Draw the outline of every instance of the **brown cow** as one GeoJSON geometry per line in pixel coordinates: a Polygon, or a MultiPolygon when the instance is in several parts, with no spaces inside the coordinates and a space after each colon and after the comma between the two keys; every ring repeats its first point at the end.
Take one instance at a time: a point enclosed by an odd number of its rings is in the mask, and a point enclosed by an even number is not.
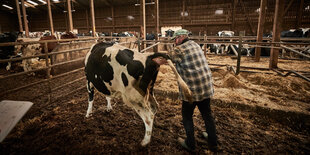
{"type": "MultiPolygon", "coordinates": [[[[71,32],[65,32],[65,33],[61,35],[60,39],[71,39],[78,38],[77,35],[76,35],[71,32]]],[[[57,42],[52,42],[48,43],[48,52],[50,52],[54,49],[55,49],[58,44],[57,42]]],[[[53,35],[49,36],[45,36],[41,37],[39,41],[46,40],[56,40],[57,38],[53,35]]],[[[41,44],[42,49],[42,53],[44,53],[44,44],[41,44]]]]}
{"type": "MultiPolygon", "coordinates": [[[[47,44],[48,48],[48,52],[51,52],[55,47],[56,49],[56,47],[58,43],[56,42],[51,42],[47,44]]],[[[41,37],[39,41],[48,40],[56,40],[56,37],[53,35],[49,36],[45,36],[41,37]]],[[[45,44],[41,43],[40,46],[42,49],[42,51],[40,52],[44,53],[44,45],[45,44]]]]}

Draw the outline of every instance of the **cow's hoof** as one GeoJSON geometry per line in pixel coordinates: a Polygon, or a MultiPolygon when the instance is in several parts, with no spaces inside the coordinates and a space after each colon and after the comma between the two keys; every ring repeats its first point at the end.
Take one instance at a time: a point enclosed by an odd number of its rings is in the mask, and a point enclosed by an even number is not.
{"type": "Polygon", "coordinates": [[[150,142],[151,141],[147,141],[143,140],[141,143],[142,148],[143,147],[146,147],[150,142]]]}
{"type": "Polygon", "coordinates": [[[85,117],[88,118],[93,115],[92,114],[92,113],[87,114],[89,113],[87,113],[85,117]]]}
{"type": "Polygon", "coordinates": [[[107,107],[106,111],[109,112],[113,111],[112,110],[112,107],[107,107]]]}

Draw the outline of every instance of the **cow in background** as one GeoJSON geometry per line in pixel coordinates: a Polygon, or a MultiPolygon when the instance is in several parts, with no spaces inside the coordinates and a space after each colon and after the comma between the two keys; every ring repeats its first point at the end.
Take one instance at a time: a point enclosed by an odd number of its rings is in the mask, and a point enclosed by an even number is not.
{"type": "Polygon", "coordinates": [[[169,28],[166,32],[165,30],[166,35],[165,33],[165,37],[172,37],[174,33],[174,31],[170,29],[169,28]]]}
{"type": "Polygon", "coordinates": [[[301,28],[299,29],[292,29],[288,31],[282,31],[280,36],[284,38],[305,38],[310,36],[310,28],[301,28]]]}
{"type": "MultiPolygon", "coordinates": [[[[56,34],[61,35],[60,38],[61,39],[73,39],[78,38],[77,35],[71,32],[67,32],[63,33],[58,33],[56,34]]],[[[39,41],[50,40],[58,40],[59,35],[57,38],[55,35],[51,35],[49,36],[44,36],[39,39],[39,41]]],[[[52,52],[53,48],[54,50],[58,44],[57,42],[49,42],[47,46],[48,46],[48,52],[52,52]]],[[[44,45],[45,44],[41,43],[41,47],[42,51],[40,52],[45,53],[44,50],[44,45]]]]}
{"type": "MultiPolygon", "coordinates": [[[[10,59],[11,57],[16,55],[15,50],[15,49],[14,45],[10,46],[0,46],[0,59],[10,59]]],[[[0,34],[0,43],[3,43],[16,42],[16,41],[18,37],[21,33],[22,32],[10,32],[6,33],[0,34]]],[[[7,66],[7,63],[1,63],[0,66],[1,67],[7,66]]]]}
{"type": "MultiPolygon", "coordinates": [[[[50,42],[48,43],[47,44],[48,48],[48,52],[52,52],[53,48],[54,50],[58,44],[57,42],[50,42]]],[[[52,35],[50,36],[44,36],[39,39],[39,41],[50,40],[56,40],[57,39],[56,36],[52,35]]],[[[41,43],[41,47],[42,49],[41,53],[45,53],[44,50],[44,45],[45,44],[41,43]]]]}
{"type": "Polygon", "coordinates": [[[234,32],[232,31],[227,31],[223,30],[225,31],[219,31],[217,34],[219,35],[217,36],[226,37],[228,36],[229,37],[234,36],[234,32]]]}
{"type": "MultiPolygon", "coordinates": [[[[10,71],[22,71],[18,68],[23,68],[23,71],[29,71],[35,68],[39,68],[41,66],[37,65],[39,64],[39,58],[30,58],[28,59],[24,59],[20,61],[17,61],[9,62],[7,66],[6,65],[6,70],[10,71]]],[[[15,49],[14,51],[15,55],[9,58],[25,57],[32,56],[36,55],[41,54],[41,49],[40,44],[29,44],[27,45],[15,45],[15,49]]],[[[19,38],[18,37],[17,42],[21,43],[22,42],[30,42],[37,41],[40,39],[38,38],[19,38]]],[[[34,75],[33,72],[32,75],[34,75]]]]}
{"type": "Polygon", "coordinates": [[[155,40],[156,38],[155,34],[151,33],[147,33],[146,36],[146,40],[155,40]]]}
{"type": "Polygon", "coordinates": [[[62,34],[60,38],[61,39],[73,39],[78,38],[78,36],[72,32],[66,32],[62,34]]]}
{"type": "Polygon", "coordinates": [[[87,82],[87,88],[89,97],[88,102],[89,104],[86,117],[89,117],[92,112],[94,97],[94,88],[106,95],[108,103],[108,109],[111,108],[110,98],[121,98],[125,104],[134,109],[143,120],[145,127],[145,136],[141,143],[142,146],[146,146],[150,142],[154,118],[158,108],[158,104],[153,93],[153,88],[158,72],[160,65],[167,62],[173,70],[181,86],[189,101],[191,101],[191,91],[177,72],[171,61],[166,54],[160,53],[140,53],[135,50],[131,50],[118,44],[102,42],[94,45],[86,56],[85,61],[85,71],[87,82]]]}
{"type": "MultiPolygon", "coordinates": [[[[261,56],[270,56],[270,52],[271,48],[261,47],[261,56]]],[[[268,39],[272,38],[272,33],[265,33],[264,35],[263,33],[263,38],[268,38],[268,39]]],[[[253,48],[248,49],[250,50],[250,54],[251,56],[255,56],[255,47],[253,48]]],[[[263,40],[263,42],[271,42],[268,40],[263,40]]],[[[269,45],[264,45],[262,46],[267,46],[271,47],[270,43],[269,45]]]]}
{"type": "MultiPolygon", "coordinates": [[[[229,50],[229,44],[224,44],[216,43],[212,43],[214,44],[209,44],[205,45],[207,46],[206,48],[208,49],[210,53],[221,54],[228,53],[230,52],[226,52],[229,50]]],[[[216,34],[220,37],[223,37],[234,36],[234,32],[232,31],[220,31],[216,34]]],[[[211,40],[214,41],[229,41],[231,40],[223,39],[219,39],[215,40],[211,40]]],[[[204,48],[203,45],[204,44],[200,44],[201,48],[204,48]]]]}
{"type": "MultiPolygon", "coordinates": [[[[0,34],[0,43],[16,42],[17,39],[19,34],[18,32],[8,32],[10,33],[6,33],[0,34]]],[[[15,55],[14,52],[15,48],[13,44],[12,46],[1,46],[0,49],[0,59],[8,59],[10,56],[15,55]]]]}

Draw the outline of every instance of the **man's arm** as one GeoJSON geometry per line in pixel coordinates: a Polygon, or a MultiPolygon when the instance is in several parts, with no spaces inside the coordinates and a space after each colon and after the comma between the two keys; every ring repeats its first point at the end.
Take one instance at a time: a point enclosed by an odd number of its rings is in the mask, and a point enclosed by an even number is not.
{"type": "Polygon", "coordinates": [[[180,63],[182,60],[183,54],[180,49],[179,47],[175,47],[172,51],[168,51],[168,54],[174,63],[180,63]]]}

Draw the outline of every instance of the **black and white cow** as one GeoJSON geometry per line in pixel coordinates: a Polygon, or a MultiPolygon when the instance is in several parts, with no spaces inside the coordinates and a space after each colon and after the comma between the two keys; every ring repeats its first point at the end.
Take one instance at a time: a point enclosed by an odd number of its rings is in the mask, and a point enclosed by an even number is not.
{"type": "MultiPolygon", "coordinates": [[[[228,46],[227,54],[230,55],[235,55],[235,52],[234,51],[238,52],[239,48],[239,45],[237,44],[232,44],[228,46]],[[233,48],[235,49],[232,49],[233,48]]],[[[248,46],[247,44],[243,44],[243,46],[241,48],[240,52],[241,52],[240,54],[242,55],[251,56],[250,52],[250,48],[246,47],[248,46]]]]}
{"type": "MultiPolygon", "coordinates": [[[[266,47],[261,47],[261,55],[259,56],[270,56],[271,46],[272,45],[262,45],[264,46],[268,46],[266,47]]],[[[263,36],[265,38],[272,38],[272,33],[264,33],[263,36]]],[[[250,49],[250,54],[251,56],[255,56],[255,48],[250,48],[249,51],[250,49]]],[[[263,42],[269,42],[271,41],[263,40],[263,42]]]]}
{"type": "Polygon", "coordinates": [[[225,31],[220,31],[218,32],[218,36],[222,36],[223,37],[228,36],[229,37],[234,36],[234,32],[232,31],[227,31],[223,30],[225,31]]]}
{"type": "Polygon", "coordinates": [[[155,40],[156,38],[155,34],[153,33],[147,33],[146,36],[146,40],[155,40]]]}
{"type": "Polygon", "coordinates": [[[166,32],[165,30],[165,37],[172,37],[174,33],[174,31],[170,29],[169,28],[166,32]]]}
{"type": "Polygon", "coordinates": [[[284,38],[286,37],[287,38],[302,38],[309,37],[310,33],[310,28],[302,28],[298,29],[292,29],[288,31],[282,31],[280,36],[284,38]]]}
{"type": "Polygon", "coordinates": [[[176,75],[178,81],[190,100],[191,92],[185,83],[178,74],[167,54],[157,53],[140,53],[136,50],[132,50],[118,44],[108,43],[103,42],[94,45],[86,56],[85,63],[85,72],[87,80],[87,88],[89,96],[89,104],[86,117],[89,117],[92,112],[94,97],[94,88],[106,95],[108,102],[108,109],[112,109],[110,101],[111,98],[121,98],[124,103],[135,110],[142,119],[145,125],[145,136],[141,143],[142,147],[146,145],[150,142],[154,117],[157,110],[158,104],[153,93],[153,88],[160,65],[168,62],[176,75]]]}
{"type": "MultiPolygon", "coordinates": [[[[15,48],[13,44],[12,46],[0,46],[0,59],[8,59],[12,56],[16,54],[14,52],[15,48]]],[[[19,33],[11,32],[10,33],[6,33],[0,34],[0,43],[16,42],[15,41],[17,40],[19,33]]]]}

